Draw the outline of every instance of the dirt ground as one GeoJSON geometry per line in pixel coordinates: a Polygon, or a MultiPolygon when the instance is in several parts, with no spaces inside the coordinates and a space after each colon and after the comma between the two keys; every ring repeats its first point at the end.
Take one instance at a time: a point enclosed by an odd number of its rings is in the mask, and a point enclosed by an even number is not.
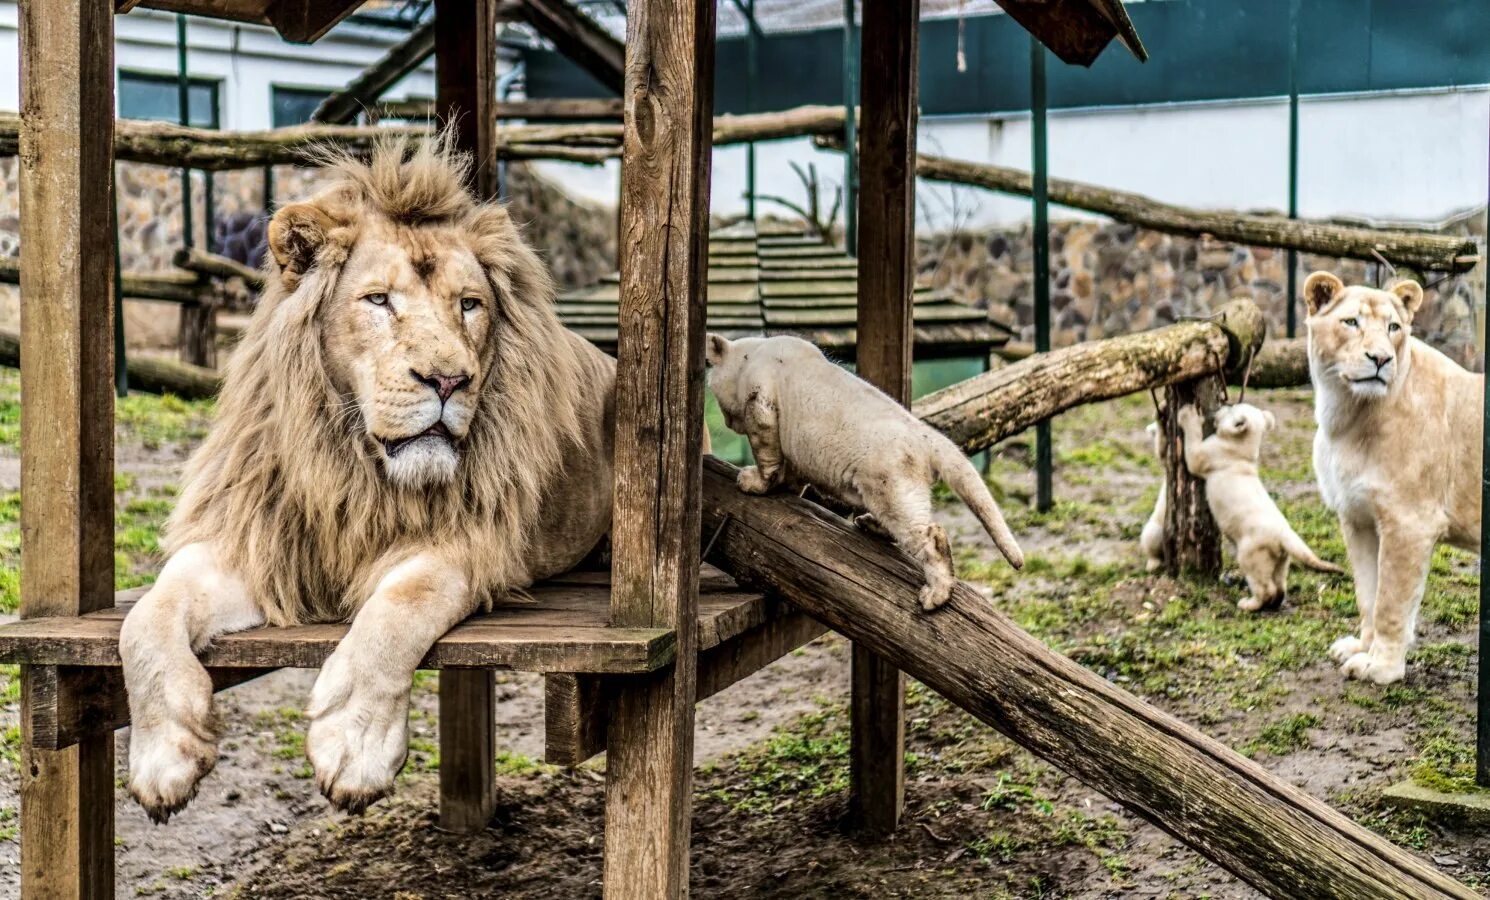
{"type": "MultiPolygon", "coordinates": [[[[992,603],[1057,650],[1252,757],[1270,770],[1480,890],[1489,879],[1490,838],[1383,806],[1379,791],[1406,778],[1441,787],[1463,787],[1472,773],[1476,558],[1444,549],[1436,559],[1407,681],[1387,688],[1344,681],[1324,654],[1329,642],[1354,627],[1350,580],[1295,571],[1286,608],[1261,616],[1236,610],[1242,588],[1147,576],[1136,541],[1160,480],[1142,428],[1153,413],[1147,396],[1076,410],[1055,423],[1057,508],[1046,515],[1031,511],[1031,447],[1018,439],[1004,445],[991,464],[991,476],[1031,562],[1013,575],[959,503],[942,503],[964,578],[981,587],[992,603]]],[[[842,832],[847,796],[847,644],[829,635],[699,706],[691,884],[697,897],[1251,898],[1259,895],[1148,824],[1031,756],[915,683],[908,698],[907,806],[904,824],[890,841],[865,845],[842,832]]],[[[119,897],[574,898],[600,895],[604,759],[568,771],[541,765],[541,683],[534,676],[506,675],[500,705],[499,805],[491,826],[475,838],[447,835],[436,828],[435,676],[422,677],[416,689],[412,755],[396,796],[357,818],[331,813],[306,776],[301,712],[314,672],[279,672],[220,695],[228,730],[222,760],[191,807],[165,826],[154,827],[121,791],[118,797],[119,897]]],[[[1344,560],[1336,526],[1319,504],[1308,465],[1313,422],[1305,392],[1257,392],[1251,399],[1277,412],[1281,427],[1266,447],[1264,477],[1300,533],[1325,557],[1344,560]]],[[[123,431],[121,508],[126,527],[149,531],[169,504],[180,455],[199,429],[194,416],[152,447],[123,431]]],[[[0,896],[16,895],[14,736],[8,736],[0,771],[0,870],[0,896]]],[[[149,577],[149,540],[143,533],[122,541],[121,579],[149,577]]],[[[14,491],[13,449],[0,451],[0,490],[14,491]]],[[[12,688],[0,727],[16,722],[12,688]]],[[[122,779],[128,735],[117,744],[122,779]]]]}

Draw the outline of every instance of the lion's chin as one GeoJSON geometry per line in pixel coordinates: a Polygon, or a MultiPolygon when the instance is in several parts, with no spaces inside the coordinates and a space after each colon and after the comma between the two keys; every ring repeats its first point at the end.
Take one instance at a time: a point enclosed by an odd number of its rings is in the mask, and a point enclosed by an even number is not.
{"type": "Polygon", "coordinates": [[[1346,384],[1352,394],[1359,399],[1372,400],[1386,397],[1390,387],[1389,382],[1380,378],[1350,379],[1346,378],[1346,384]]]}
{"type": "Polygon", "coordinates": [[[421,488],[447,483],[455,477],[459,459],[459,454],[449,440],[431,436],[416,439],[403,446],[393,455],[384,454],[384,466],[387,478],[396,485],[407,488],[421,488]]]}

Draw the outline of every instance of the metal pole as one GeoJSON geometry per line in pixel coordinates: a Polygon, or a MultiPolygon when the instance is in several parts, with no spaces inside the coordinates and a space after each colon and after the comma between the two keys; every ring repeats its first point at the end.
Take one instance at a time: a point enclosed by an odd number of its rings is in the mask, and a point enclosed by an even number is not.
{"type": "MultiPolygon", "coordinates": [[[[1482,528],[1480,544],[1479,597],[1479,637],[1476,714],[1476,783],[1482,787],[1490,787],[1490,667],[1487,663],[1487,650],[1490,646],[1490,529],[1482,528]]],[[[1490,426],[1490,391],[1486,391],[1482,412],[1482,510],[1490,503],[1490,426]]],[[[1487,287],[1486,303],[1481,313],[1481,325],[1482,371],[1490,368],[1490,279],[1486,279],[1487,287]]]]}
{"type": "MultiPolygon", "coordinates": [[[[187,19],[185,15],[177,13],[176,19],[178,72],[177,81],[179,124],[185,126],[190,125],[189,94],[189,81],[187,63],[187,19]]],[[[194,246],[194,231],[191,174],[190,169],[183,168],[181,173],[183,238],[184,247],[190,248],[194,246]]]]}
{"type": "MultiPolygon", "coordinates": [[[[1045,49],[1037,40],[1031,37],[1031,122],[1033,189],[1033,224],[1032,229],[1034,281],[1035,348],[1038,353],[1049,352],[1051,339],[1049,257],[1047,115],[1045,49]]],[[[1051,424],[1047,419],[1037,425],[1036,463],[1037,473],[1037,509],[1042,512],[1051,510],[1053,503],[1053,464],[1051,424]]]]}
{"type": "MultiPolygon", "coordinates": [[[[743,11],[747,20],[747,63],[746,112],[756,112],[756,94],[758,74],[758,30],[754,12],[755,0],[746,0],[743,11]]],[[[753,225],[756,221],[756,146],[754,141],[747,143],[747,209],[749,218],[753,225]]]]}
{"type": "Polygon", "coordinates": [[[845,249],[850,254],[857,255],[857,212],[858,160],[856,110],[858,105],[858,72],[860,64],[855,18],[855,0],[844,0],[843,82],[845,114],[845,165],[843,191],[843,206],[845,217],[845,249]]]}
{"type": "Polygon", "coordinates": [[[117,165],[114,169],[110,192],[111,214],[111,222],[113,237],[114,267],[113,275],[115,368],[114,375],[116,395],[121,398],[128,395],[128,386],[125,331],[122,285],[122,260],[118,210],[118,180],[117,165]]]}
{"type": "MultiPolygon", "coordinates": [[[[1298,77],[1298,31],[1301,0],[1290,0],[1289,33],[1289,137],[1288,160],[1288,215],[1292,220],[1298,217],[1299,98],[1298,77]]],[[[1287,337],[1295,338],[1297,327],[1297,284],[1298,262],[1297,250],[1290,248],[1287,252],[1286,300],[1287,320],[1287,337]]]]}

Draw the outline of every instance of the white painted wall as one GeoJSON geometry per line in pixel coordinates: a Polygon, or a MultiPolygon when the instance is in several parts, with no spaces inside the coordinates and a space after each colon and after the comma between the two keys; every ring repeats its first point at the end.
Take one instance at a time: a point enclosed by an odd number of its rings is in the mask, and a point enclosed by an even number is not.
{"type": "MultiPolygon", "coordinates": [[[[1490,151],[1490,88],[1428,92],[1303,98],[1300,109],[1300,213],[1310,217],[1346,216],[1430,222],[1486,202],[1490,151]]],[[[1287,201],[1287,102],[1280,100],[1062,111],[1049,115],[1050,174],[1141,193],[1173,203],[1206,208],[1285,209],[1287,201]]],[[[1027,169],[1031,159],[1029,116],[922,118],[919,145],[924,152],[1027,169]]],[[[918,186],[918,227],[931,230],[999,225],[1028,220],[1029,201],[965,187],[922,182],[918,186]]],[[[804,191],[788,163],[815,163],[828,195],[842,180],[842,156],[814,149],[807,139],[757,145],[759,189],[801,200],[804,191]]],[[[744,211],[745,151],[733,146],[715,151],[713,175],[713,210],[720,215],[744,211]]],[[[571,164],[545,163],[540,167],[577,197],[614,204],[617,190],[614,169],[602,172],[571,164]]],[[[1059,208],[1052,215],[1068,217],[1079,214],[1059,208]]]]}

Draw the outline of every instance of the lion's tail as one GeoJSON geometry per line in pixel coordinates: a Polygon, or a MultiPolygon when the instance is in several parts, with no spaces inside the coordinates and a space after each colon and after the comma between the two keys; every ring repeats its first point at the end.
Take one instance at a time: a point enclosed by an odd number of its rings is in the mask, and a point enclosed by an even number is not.
{"type": "Polygon", "coordinates": [[[1322,559],[1312,550],[1296,532],[1289,528],[1283,541],[1285,550],[1291,558],[1300,564],[1317,571],[1336,574],[1342,574],[1346,571],[1340,566],[1322,559]]]}
{"type": "Polygon", "coordinates": [[[1015,569],[1023,568],[1024,560],[1023,553],[981,475],[968,459],[954,444],[944,439],[936,462],[939,475],[966,504],[983,525],[1002,554],[1015,569]]]}

